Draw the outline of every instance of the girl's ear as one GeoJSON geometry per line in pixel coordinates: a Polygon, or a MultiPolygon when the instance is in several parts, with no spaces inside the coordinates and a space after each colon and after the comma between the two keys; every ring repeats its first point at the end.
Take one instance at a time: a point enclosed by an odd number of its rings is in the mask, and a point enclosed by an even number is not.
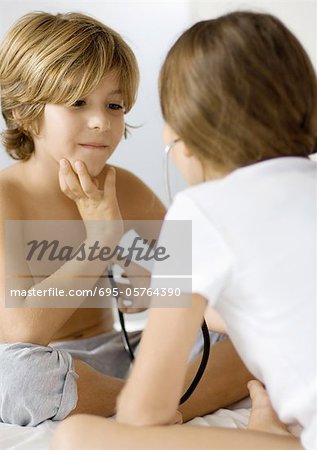
{"type": "Polygon", "coordinates": [[[184,155],[187,157],[191,157],[193,156],[193,152],[186,146],[184,144],[184,155]]]}
{"type": "Polygon", "coordinates": [[[185,147],[184,150],[184,155],[188,157],[186,158],[191,158],[193,156],[193,152],[190,150],[188,149],[190,148],[185,147]]]}

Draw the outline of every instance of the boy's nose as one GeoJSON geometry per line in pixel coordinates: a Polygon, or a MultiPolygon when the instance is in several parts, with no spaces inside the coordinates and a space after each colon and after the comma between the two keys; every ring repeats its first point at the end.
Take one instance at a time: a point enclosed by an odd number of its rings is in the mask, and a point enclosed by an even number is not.
{"type": "Polygon", "coordinates": [[[96,113],[92,115],[88,118],[88,128],[103,131],[109,130],[111,127],[110,121],[107,117],[104,111],[103,113],[99,112],[101,113],[96,113]]]}

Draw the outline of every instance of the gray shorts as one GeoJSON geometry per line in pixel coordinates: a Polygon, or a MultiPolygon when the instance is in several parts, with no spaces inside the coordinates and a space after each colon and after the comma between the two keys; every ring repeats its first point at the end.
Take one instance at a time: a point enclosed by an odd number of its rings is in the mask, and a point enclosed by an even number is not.
{"type": "Polygon", "coordinates": [[[1,363],[0,374],[0,421],[6,423],[25,426],[35,426],[47,419],[58,420],[64,419],[77,404],[77,387],[76,383],[77,375],[73,369],[73,363],[71,355],[63,350],[55,350],[51,347],[20,343],[0,345],[0,359],[1,363]]]}
{"type": "MultiPolygon", "coordinates": [[[[0,344],[0,422],[26,426],[35,426],[48,419],[57,421],[65,418],[76,406],[78,398],[76,381],[78,377],[74,370],[73,358],[82,360],[100,372],[109,375],[124,378],[130,368],[130,360],[123,347],[120,333],[115,331],[89,338],[70,341],[55,342],[47,346],[43,346],[26,343],[0,344]]],[[[139,340],[141,332],[130,333],[130,345],[135,348],[139,340]]]]}
{"type": "MultiPolygon", "coordinates": [[[[110,332],[105,333],[89,338],[65,341],[56,342],[49,344],[54,348],[60,350],[64,350],[70,353],[73,358],[81,360],[85,362],[98,371],[106,375],[119,378],[126,378],[131,362],[129,357],[123,346],[122,336],[120,332],[114,330],[110,332]]],[[[141,338],[141,331],[128,332],[131,348],[135,350],[141,338]]]]}

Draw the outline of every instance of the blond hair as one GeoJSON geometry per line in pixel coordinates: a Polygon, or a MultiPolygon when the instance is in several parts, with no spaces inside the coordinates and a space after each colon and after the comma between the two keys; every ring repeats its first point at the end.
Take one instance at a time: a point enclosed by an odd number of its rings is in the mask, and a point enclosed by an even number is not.
{"type": "Polygon", "coordinates": [[[316,74],[307,54],[297,39],[278,19],[271,15],[246,12],[231,13],[213,20],[199,22],[183,33],[170,50],[161,69],[160,80],[160,100],[164,119],[202,162],[210,161],[217,167],[231,170],[263,160],[281,156],[307,156],[317,151],[316,143],[317,131],[317,85],[316,74]]]}
{"type": "Polygon", "coordinates": [[[6,150],[13,159],[27,160],[34,150],[32,135],[33,126],[41,115],[46,103],[63,104],[70,105],[80,98],[84,97],[94,90],[105,75],[113,69],[118,75],[126,113],[130,110],[135,101],[139,77],[138,67],[134,54],[118,33],[93,18],[80,13],[52,14],[41,12],[33,12],[24,16],[9,30],[0,47],[0,80],[2,111],[7,127],[1,136],[6,150]]]}

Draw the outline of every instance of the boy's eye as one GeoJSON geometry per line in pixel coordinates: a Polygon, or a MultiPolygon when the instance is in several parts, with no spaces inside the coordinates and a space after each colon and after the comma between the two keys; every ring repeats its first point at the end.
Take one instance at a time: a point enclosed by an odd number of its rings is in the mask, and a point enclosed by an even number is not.
{"type": "Polygon", "coordinates": [[[124,112],[124,106],[120,104],[112,103],[110,103],[106,106],[110,109],[114,111],[120,111],[124,112]]]}
{"type": "Polygon", "coordinates": [[[85,101],[83,100],[79,100],[75,101],[72,105],[72,107],[80,107],[85,105],[85,101]]]}

